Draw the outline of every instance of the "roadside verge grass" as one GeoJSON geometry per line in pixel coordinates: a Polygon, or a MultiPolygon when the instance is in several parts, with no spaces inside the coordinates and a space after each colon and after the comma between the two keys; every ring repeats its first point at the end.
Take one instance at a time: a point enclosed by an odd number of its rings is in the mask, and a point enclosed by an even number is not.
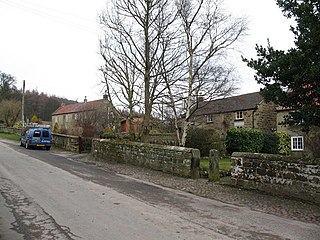
{"type": "MultiPolygon", "coordinates": [[[[231,158],[225,157],[227,158],[224,158],[220,159],[219,163],[219,167],[220,171],[222,171],[229,172],[231,169],[231,158]]],[[[205,169],[209,169],[209,159],[207,158],[205,158],[200,160],[200,168],[205,169]]]]}
{"type": "Polygon", "coordinates": [[[20,136],[16,134],[4,133],[0,132],[0,138],[9,139],[9,140],[18,141],[20,140],[20,136]]]}

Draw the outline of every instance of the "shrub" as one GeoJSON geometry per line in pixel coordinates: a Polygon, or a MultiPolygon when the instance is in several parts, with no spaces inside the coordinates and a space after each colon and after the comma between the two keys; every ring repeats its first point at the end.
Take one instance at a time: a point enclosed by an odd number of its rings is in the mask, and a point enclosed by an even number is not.
{"type": "Polygon", "coordinates": [[[276,133],[279,139],[278,152],[279,153],[283,155],[290,155],[291,153],[291,149],[290,147],[291,143],[291,139],[289,134],[282,132],[278,132],[276,133]]]}
{"type": "Polygon", "coordinates": [[[214,148],[214,142],[215,142],[213,130],[204,129],[200,128],[190,128],[188,131],[185,147],[196,148],[200,150],[201,156],[209,156],[209,151],[214,148]]]}
{"type": "Polygon", "coordinates": [[[279,152],[279,138],[277,134],[273,132],[267,131],[265,132],[263,132],[264,141],[263,146],[261,150],[261,153],[278,154],[279,152]]]}
{"type": "Polygon", "coordinates": [[[263,133],[260,131],[254,129],[238,128],[230,128],[232,129],[228,129],[226,139],[226,148],[229,154],[231,154],[234,152],[256,152],[256,153],[260,152],[263,147],[264,139],[263,133]]]}

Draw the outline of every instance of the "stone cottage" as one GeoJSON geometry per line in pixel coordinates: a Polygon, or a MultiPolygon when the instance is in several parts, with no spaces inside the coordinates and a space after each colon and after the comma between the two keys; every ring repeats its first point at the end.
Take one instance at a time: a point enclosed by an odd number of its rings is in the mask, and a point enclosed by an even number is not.
{"type": "Polygon", "coordinates": [[[52,128],[54,132],[75,135],[90,137],[97,136],[105,131],[110,131],[114,130],[120,126],[119,120],[120,116],[119,112],[115,109],[111,102],[104,97],[103,99],[93,101],[89,101],[85,98],[84,102],[66,105],[63,105],[56,110],[52,114],[52,128]]]}
{"type": "Polygon", "coordinates": [[[275,131],[277,127],[276,124],[276,113],[274,104],[265,102],[262,96],[259,92],[250,93],[211,101],[205,101],[199,102],[199,107],[193,114],[191,120],[191,124],[197,127],[208,129],[213,129],[222,136],[226,133],[227,129],[232,128],[248,128],[269,131],[275,131]]]}
{"type": "Polygon", "coordinates": [[[277,117],[277,132],[284,132],[290,135],[291,141],[291,150],[294,155],[303,156],[316,157],[320,158],[320,128],[315,126],[311,128],[309,132],[302,131],[301,126],[299,125],[293,125],[291,126],[283,124],[285,117],[289,115],[290,109],[282,107],[276,107],[277,117]]]}

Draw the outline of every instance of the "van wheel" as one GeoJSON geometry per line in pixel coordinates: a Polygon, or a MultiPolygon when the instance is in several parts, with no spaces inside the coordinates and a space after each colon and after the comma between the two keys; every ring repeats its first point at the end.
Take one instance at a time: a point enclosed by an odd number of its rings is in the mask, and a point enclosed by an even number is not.
{"type": "Polygon", "coordinates": [[[23,146],[23,144],[21,140],[20,141],[20,146],[23,146]]]}

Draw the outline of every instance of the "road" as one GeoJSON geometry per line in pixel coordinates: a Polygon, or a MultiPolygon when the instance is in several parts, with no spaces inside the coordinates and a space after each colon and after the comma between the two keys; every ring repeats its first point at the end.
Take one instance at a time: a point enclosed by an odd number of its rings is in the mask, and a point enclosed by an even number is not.
{"type": "Polygon", "coordinates": [[[62,153],[51,151],[24,149],[9,141],[0,140],[0,240],[36,239],[56,239],[115,240],[186,239],[256,239],[320,239],[320,232],[319,225],[297,221],[252,210],[248,207],[241,207],[209,199],[198,197],[184,192],[168,189],[120,175],[101,169],[94,165],[89,165],[69,159],[62,153]]]}

